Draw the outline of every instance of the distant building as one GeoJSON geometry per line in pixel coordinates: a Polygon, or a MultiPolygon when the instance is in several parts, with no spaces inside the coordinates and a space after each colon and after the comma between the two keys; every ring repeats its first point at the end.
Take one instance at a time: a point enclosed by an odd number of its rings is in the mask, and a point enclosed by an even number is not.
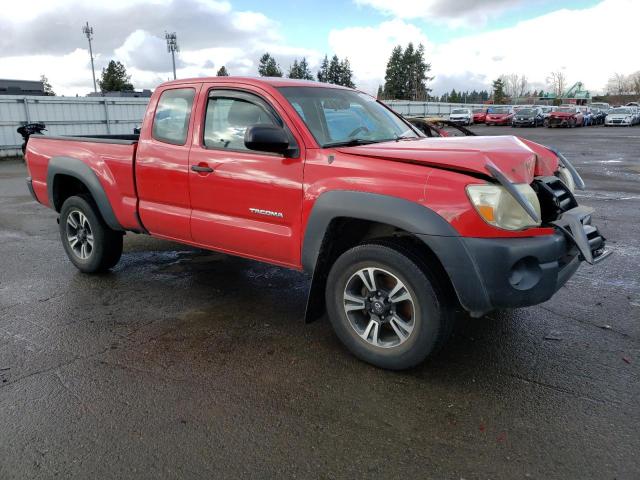
{"type": "Polygon", "coordinates": [[[46,95],[44,89],[43,81],[20,80],[0,79],[0,95],[23,95],[42,96],[46,95]]]}
{"type": "Polygon", "coordinates": [[[92,92],[87,95],[89,97],[123,97],[146,98],[151,97],[152,91],[148,89],[145,89],[141,91],[124,91],[102,92],[92,92]]]}

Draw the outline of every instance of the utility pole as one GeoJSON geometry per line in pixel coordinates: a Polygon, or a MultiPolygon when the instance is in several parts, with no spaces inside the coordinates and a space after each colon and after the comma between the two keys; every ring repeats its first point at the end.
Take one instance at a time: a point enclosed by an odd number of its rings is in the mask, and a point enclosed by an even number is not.
{"type": "Polygon", "coordinates": [[[172,56],[173,73],[174,81],[177,77],[176,76],[175,53],[179,51],[179,47],[177,41],[177,37],[175,32],[169,33],[165,32],[165,37],[167,44],[167,50],[172,56]]]}
{"type": "Polygon", "coordinates": [[[92,45],[93,33],[93,29],[86,21],[86,25],[82,27],[82,32],[84,33],[88,40],[90,55],[92,72],[94,91],[96,94],[97,92],[94,64],[94,60],[92,52],[92,45]]]}

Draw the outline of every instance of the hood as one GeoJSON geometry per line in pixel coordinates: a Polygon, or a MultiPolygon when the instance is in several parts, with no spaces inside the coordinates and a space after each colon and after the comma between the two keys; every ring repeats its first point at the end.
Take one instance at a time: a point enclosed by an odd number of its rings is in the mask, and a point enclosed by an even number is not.
{"type": "Polygon", "coordinates": [[[488,117],[497,118],[502,118],[513,115],[513,113],[488,113],[487,115],[488,117]]]}
{"type": "Polygon", "coordinates": [[[551,116],[561,118],[569,117],[577,115],[577,112],[553,112],[549,115],[551,116]]]}
{"type": "Polygon", "coordinates": [[[607,118],[618,119],[623,119],[628,117],[632,117],[635,115],[631,113],[625,114],[617,113],[615,114],[609,114],[608,113],[607,118]]]}
{"type": "Polygon", "coordinates": [[[517,183],[531,183],[536,175],[553,175],[558,166],[558,160],[555,154],[540,145],[512,136],[499,136],[497,137],[461,137],[427,138],[419,140],[395,141],[352,147],[342,147],[335,149],[343,154],[423,165],[490,177],[486,165],[491,162],[511,181],[517,183]]]}

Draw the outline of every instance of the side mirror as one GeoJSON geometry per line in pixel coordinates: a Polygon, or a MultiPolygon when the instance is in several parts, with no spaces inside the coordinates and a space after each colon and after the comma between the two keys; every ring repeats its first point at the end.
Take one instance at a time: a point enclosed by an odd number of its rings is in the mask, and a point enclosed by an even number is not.
{"type": "Polygon", "coordinates": [[[284,154],[289,148],[289,140],[287,134],[283,128],[278,126],[266,124],[261,124],[248,127],[245,132],[244,143],[247,148],[251,150],[284,154]]]}

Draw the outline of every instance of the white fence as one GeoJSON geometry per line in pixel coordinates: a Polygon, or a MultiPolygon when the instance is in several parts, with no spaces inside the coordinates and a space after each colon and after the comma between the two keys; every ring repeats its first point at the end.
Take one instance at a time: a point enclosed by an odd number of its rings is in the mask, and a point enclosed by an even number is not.
{"type": "Polygon", "coordinates": [[[437,102],[405,101],[401,100],[388,100],[384,102],[398,113],[408,116],[442,116],[447,117],[453,109],[460,108],[486,108],[486,105],[478,104],[443,103],[437,102]]]}
{"type": "Polygon", "coordinates": [[[22,138],[16,131],[19,126],[32,122],[42,122],[46,124],[48,135],[84,135],[129,134],[141,123],[149,98],[94,97],[64,97],[0,95],[0,157],[19,155],[22,138]]]}
{"type": "MultiPolygon", "coordinates": [[[[19,155],[22,139],[16,130],[19,126],[32,122],[42,122],[46,124],[48,135],[85,135],[128,134],[133,133],[133,128],[141,123],[149,98],[94,97],[62,97],[1,95],[0,100],[0,157],[19,155]]],[[[462,107],[475,108],[483,105],[428,102],[392,101],[385,102],[399,113],[409,116],[448,116],[452,109],[462,107]]]]}

